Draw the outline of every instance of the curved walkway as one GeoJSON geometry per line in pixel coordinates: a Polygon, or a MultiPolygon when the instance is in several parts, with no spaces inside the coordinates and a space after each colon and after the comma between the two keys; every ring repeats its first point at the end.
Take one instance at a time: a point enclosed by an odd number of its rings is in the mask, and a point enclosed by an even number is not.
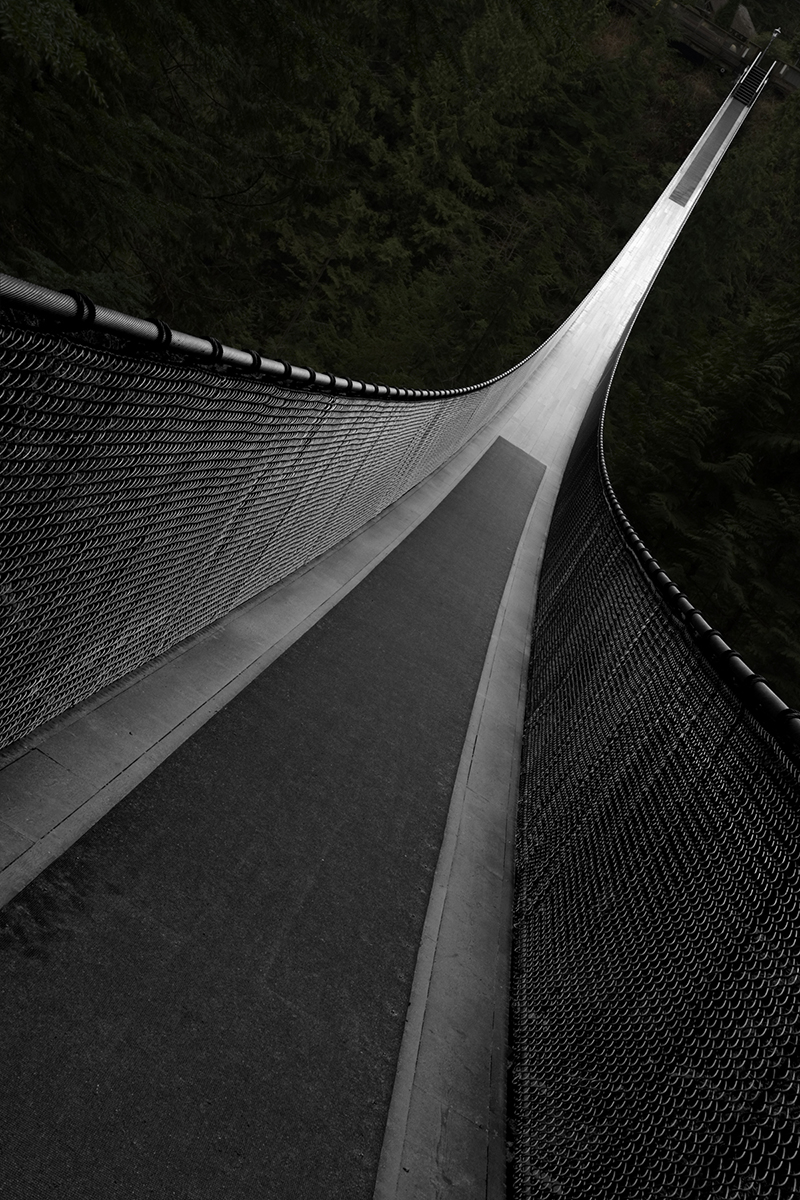
{"type": "Polygon", "coordinates": [[[0,1034],[5,1064],[2,1127],[8,1196],[371,1196],[423,924],[464,739],[505,582],[543,470],[532,457],[500,438],[438,508],[367,578],[25,890],[6,911],[0,1034]]]}
{"type": "Polygon", "coordinates": [[[655,275],[747,110],[730,99],[642,225],[592,293],[526,367],[518,396],[457,458],[350,542],[240,611],[149,673],[57,722],[0,773],[0,896],[4,898],[0,1036],[5,1072],[0,1119],[0,1186],[10,1200],[38,1197],[360,1197],[501,1196],[505,1169],[503,1109],[510,852],[526,652],[539,561],[568,452],[655,275]],[[671,197],[703,153],[685,204],[671,197]]]}

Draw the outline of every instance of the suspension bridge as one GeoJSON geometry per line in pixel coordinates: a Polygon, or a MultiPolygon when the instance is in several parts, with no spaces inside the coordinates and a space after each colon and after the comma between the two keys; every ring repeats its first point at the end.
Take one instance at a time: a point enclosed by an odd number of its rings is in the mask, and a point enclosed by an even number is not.
{"type": "Polygon", "coordinates": [[[0,1181],[8,1199],[102,1197],[594,1197],[794,1195],[798,1145],[796,803],[800,781],[800,720],[710,627],[637,538],[615,500],[602,457],[602,411],[624,342],[668,253],[770,75],[759,60],[747,70],[618,258],[562,327],[526,361],[480,387],[416,392],[279,363],[8,277],[0,278],[0,364],[7,396],[0,845],[2,915],[0,1181]]]}

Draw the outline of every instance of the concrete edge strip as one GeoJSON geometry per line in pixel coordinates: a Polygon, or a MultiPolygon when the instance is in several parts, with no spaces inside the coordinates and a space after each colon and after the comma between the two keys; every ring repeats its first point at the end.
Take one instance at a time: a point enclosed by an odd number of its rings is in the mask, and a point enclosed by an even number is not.
{"type": "MultiPolygon", "coordinates": [[[[335,585],[326,597],[270,645],[259,647],[247,665],[241,666],[232,677],[171,728],[167,728],[129,764],[100,786],[87,780],[82,799],[75,801],[74,808],[0,871],[0,908],[9,901],[141,782],[168,757],[340,601],[431,513],[486,452],[516,406],[512,399],[448,461],[367,524],[365,528],[327,553],[314,566],[302,568],[264,593],[263,603],[297,583],[299,576],[310,582],[316,567],[328,566],[336,556],[353,555],[353,545],[361,536],[374,537],[374,529],[383,522],[388,532],[400,511],[406,519],[402,528],[391,530],[382,545],[374,547],[349,578],[335,585]]],[[[102,705],[84,707],[76,719],[70,712],[56,724],[56,733],[66,727],[75,727],[87,714],[102,713],[102,705]]],[[[227,629],[243,611],[251,613],[260,602],[257,597],[216,624],[211,630],[227,629]]],[[[4,765],[17,768],[32,751],[47,756],[48,737],[29,746],[22,756],[4,765]]],[[[160,670],[179,670],[180,653],[144,675],[145,680],[160,670]]],[[[113,700],[126,689],[116,687],[103,697],[103,702],[113,700]]],[[[139,671],[128,682],[131,687],[143,682],[139,671]]],[[[81,778],[64,768],[72,786],[81,778]]],[[[197,649],[199,639],[192,639],[188,648],[197,649]]],[[[0,767],[0,792],[2,788],[4,770],[0,767]]],[[[51,761],[62,766],[54,754],[51,761]]]]}
{"type": "MultiPolygon", "coordinates": [[[[503,876],[497,883],[495,920],[498,946],[510,943],[513,884],[513,844],[532,624],[544,546],[557,490],[546,474],[536,495],[519,542],[497,614],[458,769],[420,945],[382,1149],[373,1200],[411,1200],[412,1196],[439,1194],[446,1182],[441,1173],[440,1129],[431,1127],[427,1146],[409,1146],[409,1123],[417,1097],[443,1090],[432,1062],[424,1062],[421,1049],[433,991],[462,995],[474,977],[468,947],[445,943],[441,934],[452,880],[467,849],[481,839],[481,829],[466,815],[470,776],[490,752],[489,741],[497,749],[497,722],[505,717],[509,773],[495,784],[494,795],[486,797],[503,816],[507,847],[503,876]],[[498,680],[496,669],[499,649],[509,647],[520,652],[519,668],[498,680]],[[526,614],[522,621],[507,621],[509,610],[526,614]],[[432,1191],[419,1191],[422,1179],[432,1191]]],[[[497,978],[491,1026],[483,1031],[488,1045],[492,1045],[492,1075],[495,1082],[499,1064],[504,1092],[507,1048],[507,1009],[510,992],[510,978],[497,978]]],[[[505,1145],[501,1156],[502,1168],[488,1145],[491,1123],[488,1117],[492,1096],[489,1091],[477,1100],[487,1111],[486,1129],[474,1128],[486,1166],[485,1184],[474,1196],[499,1197],[505,1195],[505,1145]]]]}

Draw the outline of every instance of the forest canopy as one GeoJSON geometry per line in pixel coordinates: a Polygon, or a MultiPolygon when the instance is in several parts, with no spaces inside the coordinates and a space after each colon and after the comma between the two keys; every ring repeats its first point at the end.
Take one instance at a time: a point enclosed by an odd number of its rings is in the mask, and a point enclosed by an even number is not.
{"type": "MultiPolygon", "coordinates": [[[[301,364],[410,387],[477,383],[523,358],[552,332],[599,277],[660,192],[734,82],[715,65],[690,62],[674,49],[663,17],[639,18],[599,0],[350,0],[333,7],[314,0],[147,0],[0,0],[0,148],[6,185],[0,194],[0,270],[57,288],[79,288],[98,302],[301,364]]],[[[766,92],[706,192],[643,311],[624,356],[612,395],[607,441],[613,480],[630,517],[667,570],[789,703],[800,704],[800,653],[797,648],[800,412],[800,204],[800,100],[766,92]]],[[[783,22],[783,41],[794,46],[793,6],[761,0],[747,5],[759,29],[783,22]]]]}

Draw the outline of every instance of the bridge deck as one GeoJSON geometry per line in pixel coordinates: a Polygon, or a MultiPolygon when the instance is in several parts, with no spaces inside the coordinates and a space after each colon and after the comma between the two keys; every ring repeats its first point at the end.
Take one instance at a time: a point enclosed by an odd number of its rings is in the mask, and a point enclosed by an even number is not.
{"type": "Polygon", "coordinates": [[[369,1195],[378,1168],[377,1197],[430,1196],[447,1182],[450,1196],[502,1195],[505,981],[510,881],[509,824],[513,817],[527,639],[540,557],[569,448],[647,290],[747,109],[741,104],[721,143],[716,129],[729,100],[704,136],[719,145],[685,207],[670,200],[685,164],[606,275],[564,326],[520,371],[511,403],[464,451],[355,539],[238,613],[153,672],[57,724],[1,774],[2,898],[24,889],[6,911],[9,969],[2,984],[4,1059],[4,1192],[11,1197],[369,1195]],[[392,1092],[380,1166],[377,1152],[392,1092]]]}
{"type": "MultiPolygon", "coordinates": [[[[62,1196],[184,1195],[215,1197],[372,1195],[416,959],[456,774],[498,608],[543,469],[532,457],[499,438],[436,510],[356,588],[23,892],[7,909],[1,1040],[7,1064],[3,1093],[6,1194],[62,1196]]],[[[474,861],[474,869],[504,874],[507,837],[492,841],[493,861],[474,861]]],[[[469,1015],[463,1013],[461,1036],[468,1039],[469,1015]]],[[[486,1002],[495,1000],[492,970],[486,1002]]],[[[472,937],[487,936],[475,922],[472,937]]]]}

